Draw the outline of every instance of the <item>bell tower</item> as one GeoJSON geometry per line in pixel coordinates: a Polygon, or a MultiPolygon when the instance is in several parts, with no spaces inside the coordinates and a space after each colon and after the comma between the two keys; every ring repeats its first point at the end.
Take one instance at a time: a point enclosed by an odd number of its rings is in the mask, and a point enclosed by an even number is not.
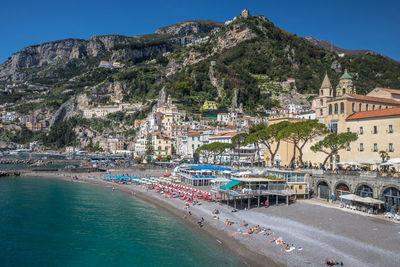
{"type": "Polygon", "coordinates": [[[342,96],[346,94],[355,94],[355,88],[353,82],[353,78],[348,72],[346,68],[345,71],[343,75],[340,78],[338,86],[336,88],[336,95],[337,97],[342,96]]]}

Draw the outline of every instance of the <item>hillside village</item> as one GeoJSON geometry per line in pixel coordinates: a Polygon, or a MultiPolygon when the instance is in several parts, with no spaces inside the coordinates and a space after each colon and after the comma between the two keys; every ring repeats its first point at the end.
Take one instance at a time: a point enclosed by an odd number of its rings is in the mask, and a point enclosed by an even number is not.
{"type": "MultiPolygon", "coordinates": [[[[25,48],[1,65],[1,91],[5,100],[0,106],[1,116],[0,130],[2,134],[0,145],[4,148],[27,148],[36,151],[51,149],[72,153],[84,150],[90,153],[127,155],[141,162],[163,161],[230,164],[258,166],[270,165],[289,166],[317,166],[332,167],[342,161],[351,161],[355,153],[360,161],[376,162],[381,160],[384,153],[386,158],[395,158],[398,152],[395,141],[397,124],[391,121],[398,116],[399,90],[377,87],[371,90],[370,76],[351,67],[356,60],[384,60],[389,65],[394,63],[376,53],[367,53],[363,50],[340,50],[328,51],[318,46],[319,42],[299,38],[276,27],[264,16],[252,16],[249,10],[243,10],[239,15],[223,23],[208,21],[189,21],[158,29],[155,34],[135,37],[117,36],[97,36],[88,40],[68,39],[25,48]],[[357,132],[357,141],[352,141],[348,148],[336,152],[326,161],[326,152],[310,148],[323,139],[326,133],[314,136],[300,147],[287,137],[266,136],[237,143],[240,135],[255,136],[254,132],[285,121],[292,123],[309,120],[321,122],[332,133],[357,132]],[[307,57],[316,61],[312,65],[319,71],[303,73],[300,67],[304,50],[308,51],[307,57]],[[271,54],[260,62],[253,41],[266,48],[271,54]],[[281,62],[273,68],[283,68],[272,74],[270,60],[281,62]],[[76,53],[79,45],[86,47],[86,54],[76,53]],[[49,56],[55,44],[58,59],[49,56]],[[214,143],[231,145],[211,148],[206,146],[214,143]],[[361,123],[373,126],[372,135],[370,130],[364,129],[361,123]],[[251,52],[251,62],[243,54],[251,52]],[[31,61],[38,62],[37,66],[29,67],[31,61]],[[279,42],[265,40],[276,37],[279,42]],[[379,125],[372,122],[379,117],[379,125]],[[48,53],[37,52],[48,49],[48,53]],[[350,66],[349,73],[344,66],[350,66]]],[[[381,77],[392,73],[373,73],[377,85],[382,84],[381,77]]],[[[394,84],[392,76],[385,76],[384,81],[394,84]]]]}

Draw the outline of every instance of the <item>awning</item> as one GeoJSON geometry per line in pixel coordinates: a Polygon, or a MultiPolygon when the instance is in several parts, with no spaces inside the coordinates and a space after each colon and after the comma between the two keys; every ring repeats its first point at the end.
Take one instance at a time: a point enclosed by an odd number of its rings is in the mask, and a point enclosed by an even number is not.
{"type": "Polygon", "coordinates": [[[220,188],[220,189],[225,190],[233,187],[239,184],[241,181],[235,180],[234,180],[229,183],[221,187],[220,188]]]}
{"type": "Polygon", "coordinates": [[[348,194],[340,196],[340,198],[352,201],[369,204],[382,204],[385,202],[383,201],[369,197],[361,197],[357,195],[353,194],[348,194]]]}
{"type": "Polygon", "coordinates": [[[229,171],[232,169],[218,166],[202,165],[189,165],[188,167],[201,170],[208,170],[225,171],[229,171]]]}

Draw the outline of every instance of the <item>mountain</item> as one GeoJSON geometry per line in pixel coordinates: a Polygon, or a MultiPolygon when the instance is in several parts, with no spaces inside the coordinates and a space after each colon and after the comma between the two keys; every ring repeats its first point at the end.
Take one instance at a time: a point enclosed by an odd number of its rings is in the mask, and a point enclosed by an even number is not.
{"type": "Polygon", "coordinates": [[[323,48],[327,50],[332,51],[338,54],[351,55],[357,55],[366,54],[377,55],[379,54],[371,50],[359,49],[346,49],[333,45],[333,43],[328,41],[314,38],[310,36],[308,36],[304,38],[315,45],[323,48]]]}
{"type": "Polygon", "coordinates": [[[158,29],[155,33],[133,37],[117,35],[95,36],[89,39],[68,39],[29,46],[14,54],[0,66],[0,88],[14,88],[13,93],[0,91],[1,97],[0,104],[13,102],[15,111],[26,113],[33,110],[45,110],[53,112],[70,99],[84,94],[89,105],[104,104],[116,101],[135,103],[143,103],[156,98],[163,87],[175,99],[180,106],[194,112],[199,112],[202,104],[205,100],[217,100],[221,108],[243,106],[248,112],[255,112],[263,107],[270,107],[279,104],[279,95],[291,96],[294,100],[299,98],[299,93],[305,95],[298,104],[308,104],[310,95],[317,92],[326,71],[334,85],[346,67],[354,78],[358,93],[365,93],[376,87],[400,88],[400,64],[378,54],[361,50],[349,51],[335,47],[332,52],[329,43],[315,39],[299,37],[277,27],[264,16],[252,16],[248,13],[244,13],[225,23],[203,20],[186,21],[158,29]],[[35,88],[39,87],[48,88],[40,93],[35,88]],[[286,81],[290,78],[295,79],[295,83],[291,84],[286,81]],[[344,52],[345,56],[338,56],[339,51],[344,52]]]}

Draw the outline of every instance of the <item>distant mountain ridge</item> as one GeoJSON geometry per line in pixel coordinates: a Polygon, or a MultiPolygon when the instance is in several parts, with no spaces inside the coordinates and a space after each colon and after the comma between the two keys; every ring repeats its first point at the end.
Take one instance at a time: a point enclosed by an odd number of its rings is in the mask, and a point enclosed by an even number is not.
{"type": "MultiPolygon", "coordinates": [[[[119,35],[95,36],[86,40],[82,39],[68,39],[29,46],[14,54],[0,66],[0,90],[5,88],[0,104],[8,102],[16,103],[20,111],[48,108],[55,110],[71,98],[82,94],[88,97],[89,103],[106,104],[117,99],[114,95],[118,95],[118,101],[136,103],[156,99],[162,88],[184,107],[198,113],[205,100],[217,101],[220,108],[244,108],[254,112],[277,105],[276,98],[283,94],[292,95],[294,99],[300,94],[310,98],[318,91],[325,73],[329,75],[331,82],[335,86],[346,67],[353,77],[357,92],[363,94],[377,87],[400,88],[400,64],[372,51],[344,49],[334,46],[330,42],[309,38],[299,37],[278,27],[266,17],[262,15],[253,16],[247,11],[224,23],[204,20],[190,20],[159,28],[155,33],[131,37],[119,35]],[[31,92],[30,86],[35,84],[48,88],[47,92],[40,95],[31,92]],[[18,88],[19,94],[9,93],[8,88],[18,88]],[[290,89],[287,85],[287,81],[292,81],[290,89]]],[[[306,99],[299,104],[307,104],[310,99],[306,99]]]]}
{"type": "MultiPolygon", "coordinates": [[[[351,55],[371,54],[372,55],[381,55],[391,59],[390,57],[387,56],[383,54],[375,52],[375,51],[364,49],[347,49],[336,46],[332,42],[325,40],[317,39],[311,36],[308,36],[304,38],[313,44],[323,48],[327,50],[332,51],[338,54],[351,55]]],[[[396,62],[400,62],[400,61],[396,61],[396,62]]],[[[395,60],[392,59],[394,62],[395,60]]]]}

